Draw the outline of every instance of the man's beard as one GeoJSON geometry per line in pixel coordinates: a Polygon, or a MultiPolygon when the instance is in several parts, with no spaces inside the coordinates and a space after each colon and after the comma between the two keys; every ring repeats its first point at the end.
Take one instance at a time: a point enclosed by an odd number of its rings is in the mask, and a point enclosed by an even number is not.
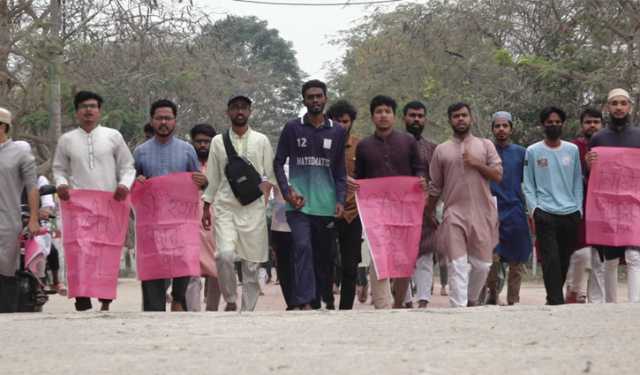
{"type": "Polygon", "coordinates": [[[408,132],[413,135],[416,139],[420,138],[421,135],[425,127],[418,124],[413,123],[411,124],[407,124],[406,127],[407,132],[408,132]]]}
{"type": "Polygon", "coordinates": [[[209,149],[205,149],[201,150],[197,150],[197,155],[200,161],[206,161],[208,158],[209,153],[209,149]]]}
{"type": "Polygon", "coordinates": [[[613,116],[610,116],[610,123],[614,129],[621,129],[627,126],[630,122],[630,114],[626,114],[623,118],[617,118],[613,116]]]}
{"type": "Polygon", "coordinates": [[[311,106],[307,107],[307,110],[310,115],[318,115],[323,113],[324,109],[324,105],[320,106],[319,107],[316,111],[315,106],[311,106]]]}
{"type": "Polygon", "coordinates": [[[458,128],[454,127],[453,126],[453,131],[456,135],[460,135],[460,136],[468,134],[470,130],[470,127],[468,127],[463,130],[459,130],[458,128]]]}
{"type": "Polygon", "coordinates": [[[231,122],[232,124],[232,126],[239,127],[243,127],[248,124],[248,119],[246,118],[239,120],[234,118],[231,122]]]}

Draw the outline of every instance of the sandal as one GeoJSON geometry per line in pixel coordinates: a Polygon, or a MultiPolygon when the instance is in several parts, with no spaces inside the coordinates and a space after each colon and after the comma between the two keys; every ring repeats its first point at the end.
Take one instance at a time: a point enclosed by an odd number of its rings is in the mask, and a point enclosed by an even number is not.
{"type": "Polygon", "coordinates": [[[67,290],[64,284],[60,282],[51,285],[50,288],[50,289],[57,292],[58,294],[62,296],[66,296],[67,294],[67,290]]]}

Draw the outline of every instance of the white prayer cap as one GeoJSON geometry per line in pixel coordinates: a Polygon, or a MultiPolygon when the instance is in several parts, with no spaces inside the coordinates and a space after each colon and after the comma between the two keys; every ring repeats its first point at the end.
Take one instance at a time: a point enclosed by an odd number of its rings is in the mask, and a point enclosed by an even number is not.
{"type": "Polygon", "coordinates": [[[498,111],[492,115],[492,123],[493,123],[498,119],[504,119],[511,123],[512,123],[512,116],[509,112],[503,111],[498,111]]]}
{"type": "Polygon", "coordinates": [[[21,140],[16,140],[18,141],[13,141],[14,145],[18,146],[21,149],[30,153],[31,153],[32,149],[29,143],[25,141],[21,140]]]}
{"type": "Polygon", "coordinates": [[[629,101],[631,101],[631,98],[629,92],[621,88],[617,88],[615,89],[614,89],[609,92],[607,101],[611,101],[612,99],[616,97],[620,97],[620,96],[625,98],[629,101]]]}
{"type": "Polygon", "coordinates": [[[1,108],[0,106],[0,123],[4,123],[9,125],[10,127],[12,124],[12,115],[10,111],[4,108],[1,108]]]}

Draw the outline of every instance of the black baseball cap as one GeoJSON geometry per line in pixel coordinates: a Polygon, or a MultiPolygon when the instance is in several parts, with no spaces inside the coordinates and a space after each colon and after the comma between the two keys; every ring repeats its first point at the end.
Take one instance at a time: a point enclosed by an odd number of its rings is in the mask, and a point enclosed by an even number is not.
{"type": "Polygon", "coordinates": [[[242,99],[251,104],[253,103],[252,99],[247,95],[243,94],[233,94],[229,99],[227,103],[227,107],[228,106],[234,101],[238,99],[242,99]]]}

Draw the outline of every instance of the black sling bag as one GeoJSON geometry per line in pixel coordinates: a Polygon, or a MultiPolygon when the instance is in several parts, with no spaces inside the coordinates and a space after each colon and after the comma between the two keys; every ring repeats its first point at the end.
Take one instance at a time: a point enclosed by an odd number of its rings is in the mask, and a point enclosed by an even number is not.
{"type": "Polygon", "coordinates": [[[230,140],[229,129],[223,135],[223,141],[228,160],[224,170],[226,178],[229,182],[231,189],[235,196],[242,205],[247,205],[254,202],[256,199],[260,198],[263,194],[259,187],[262,180],[261,176],[249,160],[238,155],[230,140]]]}

